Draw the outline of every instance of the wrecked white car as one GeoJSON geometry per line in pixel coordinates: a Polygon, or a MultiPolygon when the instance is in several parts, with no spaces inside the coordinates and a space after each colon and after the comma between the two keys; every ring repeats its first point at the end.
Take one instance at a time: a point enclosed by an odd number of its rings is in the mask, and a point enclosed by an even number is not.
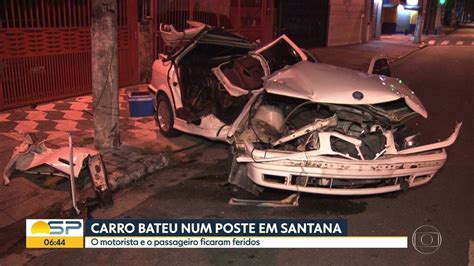
{"type": "Polygon", "coordinates": [[[171,40],[175,50],[167,55],[162,54],[153,64],[152,79],[148,89],[156,95],[156,121],[164,136],[174,136],[176,130],[232,143],[234,159],[229,179],[234,188],[257,195],[266,187],[299,192],[339,195],[363,195],[392,192],[422,185],[430,181],[446,160],[445,148],[456,140],[461,124],[457,124],[452,135],[443,141],[426,145],[418,145],[415,139],[419,133],[406,126],[408,120],[417,116],[427,117],[427,112],[415,94],[399,79],[391,78],[387,60],[383,58],[374,59],[367,74],[317,62],[311,55],[298,47],[285,34],[261,48],[242,37],[220,29],[193,23],[199,29],[188,35],[180,33],[181,39],[179,43],[169,36],[178,32],[172,27],[160,27],[165,40],[171,40]]]}

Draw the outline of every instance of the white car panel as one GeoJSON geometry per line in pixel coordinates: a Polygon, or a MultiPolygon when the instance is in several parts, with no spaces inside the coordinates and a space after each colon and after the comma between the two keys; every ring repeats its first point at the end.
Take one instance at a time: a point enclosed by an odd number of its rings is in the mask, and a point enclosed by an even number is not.
{"type": "Polygon", "coordinates": [[[282,70],[267,78],[264,87],[267,92],[292,97],[310,100],[316,102],[338,104],[351,104],[355,105],[370,104],[375,104],[393,101],[403,97],[409,106],[415,111],[424,117],[427,117],[427,112],[419,100],[412,91],[408,89],[404,83],[397,79],[385,77],[377,75],[370,75],[365,73],[325,64],[306,62],[300,62],[300,63],[282,70]],[[363,99],[358,99],[353,96],[356,91],[362,93],[363,99]]]}

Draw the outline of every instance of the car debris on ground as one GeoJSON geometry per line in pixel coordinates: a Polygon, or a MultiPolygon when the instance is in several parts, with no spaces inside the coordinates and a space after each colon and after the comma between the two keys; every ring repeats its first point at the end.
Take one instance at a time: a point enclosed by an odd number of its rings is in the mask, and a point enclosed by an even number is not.
{"type": "Polygon", "coordinates": [[[72,141],[70,136],[69,139],[70,147],[61,147],[57,149],[48,148],[45,144],[45,140],[39,140],[35,134],[27,133],[23,141],[14,149],[12,157],[5,167],[3,177],[4,181],[4,185],[9,185],[12,174],[15,172],[47,176],[58,176],[70,179],[73,205],[78,213],[76,205],[75,207],[74,188],[74,183],[72,178],[77,179],[81,176],[89,176],[91,180],[100,205],[104,207],[109,207],[113,205],[112,193],[108,187],[107,174],[100,154],[97,150],[81,147],[72,147],[72,141]],[[71,163],[71,157],[73,158],[71,163]]]}

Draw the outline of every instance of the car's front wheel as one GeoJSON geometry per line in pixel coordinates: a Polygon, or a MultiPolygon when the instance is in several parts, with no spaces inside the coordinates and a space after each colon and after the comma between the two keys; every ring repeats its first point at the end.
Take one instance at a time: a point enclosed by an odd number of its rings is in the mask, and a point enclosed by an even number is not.
{"type": "Polygon", "coordinates": [[[156,108],[155,119],[159,127],[162,134],[167,137],[173,137],[179,134],[174,128],[174,116],[172,108],[167,96],[163,94],[159,94],[157,99],[156,108]]]}

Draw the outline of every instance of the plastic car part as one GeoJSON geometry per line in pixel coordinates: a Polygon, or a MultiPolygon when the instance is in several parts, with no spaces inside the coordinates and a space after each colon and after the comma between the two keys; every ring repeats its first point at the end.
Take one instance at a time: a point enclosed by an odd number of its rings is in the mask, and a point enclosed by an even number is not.
{"type": "Polygon", "coordinates": [[[263,192],[263,187],[261,187],[252,182],[247,175],[247,169],[246,165],[238,163],[237,162],[234,155],[228,180],[230,184],[234,185],[254,195],[255,197],[259,195],[263,192]]]}
{"type": "Polygon", "coordinates": [[[266,142],[270,142],[272,140],[278,139],[281,134],[284,124],[284,118],[282,110],[275,106],[269,105],[262,105],[256,110],[255,114],[251,119],[251,126],[253,131],[257,137],[259,139],[266,142]]]}
{"type": "MultiPolygon", "coordinates": [[[[33,170],[39,168],[42,166],[48,166],[42,168],[40,172],[50,175],[56,175],[64,177],[68,177],[70,172],[69,157],[69,147],[62,147],[58,149],[51,149],[46,146],[44,142],[38,139],[35,134],[27,133],[24,138],[24,141],[14,148],[13,154],[6,166],[4,170],[4,183],[6,186],[10,182],[9,178],[14,170],[34,172],[33,170]]],[[[83,165],[83,161],[91,154],[96,154],[97,151],[85,148],[75,148],[75,153],[73,165],[75,176],[77,179],[83,165]]]]}
{"type": "Polygon", "coordinates": [[[69,147],[69,162],[70,176],[69,176],[71,192],[71,198],[73,207],[76,212],[77,215],[80,215],[80,211],[77,206],[75,195],[76,189],[75,190],[74,165],[74,152],[72,139],[72,135],[70,133],[68,137],[69,147]]]}
{"type": "Polygon", "coordinates": [[[101,158],[100,154],[98,154],[90,157],[89,156],[88,167],[92,181],[94,186],[94,190],[96,194],[100,200],[102,207],[112,207],[113,203],[112,193],[108,187],[108,183],[106,173],[103,162],[101,158]]]}
{"type": "MultiPolygon", "coordinates": [[[[16,147],[10,160],[7,164],[4,170],[4,184],[8,185],[10,181],[10,177],[14,171],[38,174],[50,176],[51,175],[59,176],[71,179],[72,177],[78,178],[81,172],[87,170],[83,167],[86,163],[94,186],[94,190],[105,208],[113,204],[112,195],[108,185],[105,168],[98,151],[92,149],[72,147],[72,139],[68,147],[63,147],[56,149],[48,148],[43,141],[39,141],[37,137],[33,134],[26,134],[23,142],[16,147]],[[41,169],[41,171],[35,171],[35,169],[41,169]],[[71,158],[74,163],[70,164],[71,158]]],[[[71,191],[75,191],[74,186],[71,182],[71,191]]]]}
{"type": "Polygon", "coordinates": [[[228,203],[229,205],[244,206],[268,207],[295,207],[299,206],[299,199],[300,195],[297,193],[295,193],[281,200],[251,200],[245,199],[231,198],[228,203]]]}
{"type": "Polygon", "coordinates": [[[315,122],[308,125],[290,134],[279,139],[272,143],[273,148],[274,147],[278,145],[292,140],[296,138],[298,138],[309,133],[323,129],[327,127],[334,126],[338,125],[337,124],[337,118],[335,115],[331,117],[326,119],[317,119],[315,122]]]}
{"type": "Polygon", "coordinates": [[[462,122],[457,122],[454,131],[446,140],[436,143],[420,146],[407,149],[398,152],[398,154],[409,154],[418,153],[426,151],[444,148],[453,144],[457,138],[461,127],[462,126],[462,122]]]}
{"type": "MultiPolygon", "coordinates": [[[[42,166],[47,166],[50,170],[50,175],[68,176],[70,172],[69,155],[69,147],[61,147],[57,149],[51,149],[45,146],[44,141],[40,141],[34,134],[27,133],[25,137],[24,141],[16,147],[10,160],[7,164],[4,170],[4,184],[6,185],[10,182],[9,179],[14,170],[23,171],[30,171],[42,166]]],[[[77,178],[83,166],[83,162],[87,159],[88,156],[98,154],[98,151],[91,149],[79,147],[73,149],[75,154],[73,162],[74,176],[77,178]]]]}
{"type": "Polygon", "coordinates": [[[167,46],[174,48],[178,46],[184,42],[187,42],[191,40],[203,30],[205,29],[206,25],[202,23],[194,21],[186,21],[192,27],[180,32],[176,31],[176,29],[171,25],[160,23],[160,35],[167,46]]]}

